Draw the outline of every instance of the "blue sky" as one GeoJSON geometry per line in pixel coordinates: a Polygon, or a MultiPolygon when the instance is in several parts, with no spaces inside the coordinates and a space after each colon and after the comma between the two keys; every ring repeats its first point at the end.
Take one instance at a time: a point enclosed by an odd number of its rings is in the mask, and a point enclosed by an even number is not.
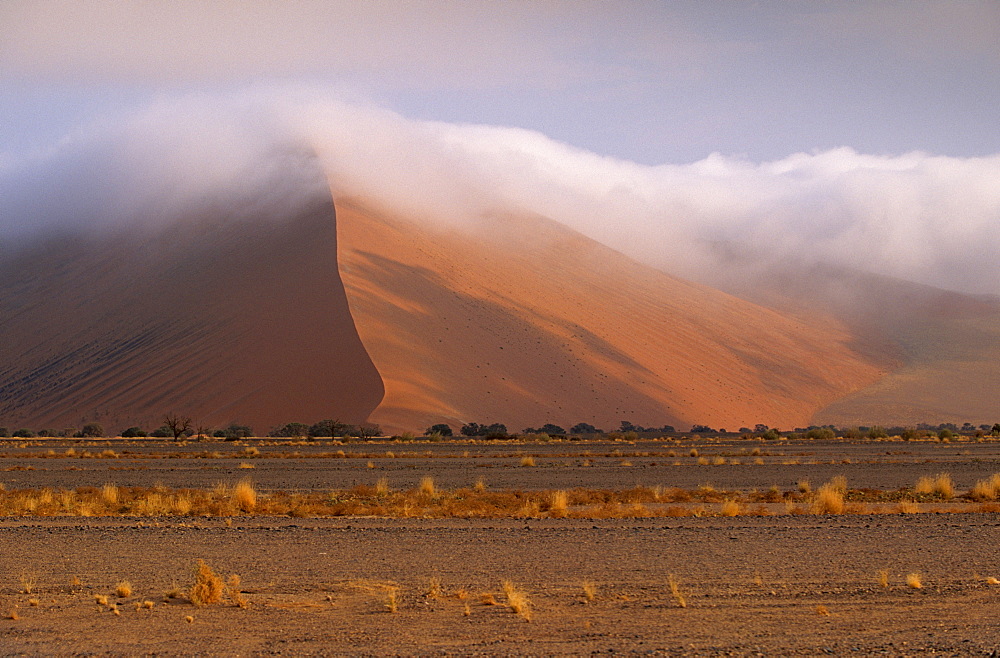
{"type": "Polygon", "coordinates": [[[411,118],[522,127],[593,152],[648,164],[694,162],[715,151],[759,161],[846,145],[865,154],[901,154],[915,149],[953,157],[1000,153],[1000,2],[847,1],[535,2],[99,2],[73,3],[4,1],[0,9],[0,152],[21,151],[48,143],[98,117],[114,117],[159,96],[209,90],[222,92],[278,84],[307,84],[329,89],[342,98],[367,100],[411,118]]]}

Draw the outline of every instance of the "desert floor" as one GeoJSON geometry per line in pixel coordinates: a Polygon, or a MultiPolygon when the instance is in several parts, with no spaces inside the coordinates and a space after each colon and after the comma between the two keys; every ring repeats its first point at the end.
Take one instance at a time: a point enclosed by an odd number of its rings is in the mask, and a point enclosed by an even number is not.
{"type": "MultiPolygon", "coordinates": [[[[1000,576],[1000,514],[921,514],[761,516],[635,519],[425,519],[245,517],[0,517],[0,651],[4,654],[191,654],[526,654],[639,653],[713,654],[984,653],[1000,647],[1000,586],[988,580],[1000,576]],[[240,574],[247,609],[227,602],[197,608],[183,597],[165,599],[165,591],[189,588],[198,559],[223,575],[240,574]],[[500,583],[507,578],[531,600],[528,615],[512,612],[500,583]],[[122,579],[132,583],[132,594],[118,598],[113,591],[122,579]],[[907,574],[920,574],[920,588],[906,585],[907,574]],[[109,596],[108,604],[98,605],[94,595],[109,596]]],[[[298,445],[267,441],[188,443],[46,440],[0,444],[0,480],[7,489],[166,483],[169,487],[209,487],[250,474],[261,491],[345,488],[386,476],[395,487],[413,486],[427,474],[444,487],[466,486],[481,476],[491,488],[553,489],[579,486],[625,488],[638,484],[739,489],[791,488],[805,477],[817,485],[835,475],[845,475],[850,487],[911,488],[918,477],[948,471],[960,491],[1000,470],[1000,443],[861,442],[753,443],[707,441],[520,444],[402,443],[298,445]],[[699,465],[690,448],[703,456],[727,456],[725,465],[699,465]],[[114,450],[117,458],[85,458],[106,450],[114,450]],[[309,456],[344,449],[345,457],[309,456]],[[535,467],[520,466],[526,455],[534,456],[535,467]]]]}

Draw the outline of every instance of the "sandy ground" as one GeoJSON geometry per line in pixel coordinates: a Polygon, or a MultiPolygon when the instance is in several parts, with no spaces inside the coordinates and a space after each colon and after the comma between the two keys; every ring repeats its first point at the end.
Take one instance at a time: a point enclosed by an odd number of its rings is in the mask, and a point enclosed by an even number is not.
{"type": "Polygon", "coordinates": [[[949,472],[959,490],[967,490],[977,481],[1000,471],[1000,442],[975,443],[802,441],[758,442],[686,439],[681,441],[522,443],[505,442],[469,444],[414,442],[375,442],[331,445],[327,440],[308,445],[294,445],[292,441],[246,440],[237,445],[222,441],[192,442],[179,449],[169,441],[75,440],[43,440],[26,446],[9,440],[0,442],[0,481],[7,489],[49,487],[100,486],[109,481],[122,486],[151,486],[158,481],[171,488],[204,488],[250,476],[261,491],[326,490],[373,484],[384,476],[394,488],[414,488],[424,476],[431,475],[439,486],[454,488],[470,486],[480,478],[492,489],[627,488],[635,485],[692,488],[707,484],[726,490],[792,489],[805,478],[815,487],[837,475],[845,475],[851,488],[895,489],[913,486],[919,477],[949,472]],[[85,451],[96,455],[109,448],[119,456],[113,459],[79,458],[85,451]],[[45,458],[49,450],[62,456],[71,448],[77,457],[45,458]],[[521,467],[522,456],[533,456],[535,467],[521,467]],[[247,448],[259,449],[259,457],[246,457],[247,448]],[[319,457],[343,451],[346,457],[319,457]],[[715,458],[724,458],[725,464],[713,465],[715,458]]]}
{"type": "Polygon", "coordinates": [[[3,570],[0,604],[20,618],[0,620],[0,646],[4,653],[121,653],[544,654],[605,652],[752,653],[946,652],[975,653],[1000,644],[997,622],[1000,588],[985,583],[984,576],[1000,572],[1000,524],[994,515],[920,515],[903,517],[745,518],[629,522],[583,521],[473,522],[402,520],[321,520],[255,519],[226,527],[218,520],[187,522],[161,520],[156,528],[129,521],[6,520],[0,529],[3,570]],[[241,573],[250,608],[163,603],[163,591],[191,581],[194,562],[200,557],[220,571],[241,573]],[[500,579],[511,578],[532,600],[530,623],[506,608],[500,579]],[[136,591],[119,603],[119,617],[94,602],[94,593],[109,594],[120,579],[129,579],[136,591]],[[398,612],[387,611],[384,584],[399,587],[398,612]],[[35,574],[33,595],[21,594],[20,574],[35,574]],[[902,580],[910,572],[921,572],[923,589],[908,588],[902,580]],[[687,607],[680,607],[667,582],[673,573],[687,607]],[[441,581],[442,598],[426,597],[431,577],[441,581]],[[585,603],[582,582],[596,584],[596,600],[585,603]],[[875,582],[880,568],[891,574],[888,589],[875,582]],[[491,593],[499,605],[483,605],[481,593],[491,593]],[[137,610],[133,603],[149,598],[156,606],[137,610]],[[83,585],[68,585],[75,574],[83,585]]]}
{"type": "MultiPolygon", "coordinates": [[[[1000,516],[993,514],[921,514],[917,515],[756,517],[611,520],[493,520],[232,518],[5,518],[0,528],[0,654],[378,654],[541,655],[613,652],[707,655],[984,653],[1000,645],[1000,585],[989,585],[987,577],[1000,577],[1000,516]],[[250,607],[244,610],[229,604],[196,607],[183,599],[164,600],[166,590],[190,585],[199,558],[224,575],[239,573],[250,607]],[[530,622],[508,609],[501,580],[510,578],[531,600],[530,622]],[[112,591],[120,580],[129,580],[135,592],[119,600],[112,591]],[[94,602],[94,594],[110,595],[120,614],[94,602]],[[904,583],[909,573],[920,573],[921,589],[904,583]],[[386,609],[391,589],[397,590],[397,612],[386,609]],[[594,583],[595,599],[587,602],[582,584],[594,583]],[[440,595],[428,596],[432,578],[440,581],[440,595]],[[888,588],[878,583],[879,570],[888,572],[888,588]],[[672,575],[686,607],[670,589],[672,575]],[[135,607],[144,599],[155,602],[151,609],[135,607]]],[[[760,470],[794,481],[807,464],[781,464],[797,451],[799,461],[852,459],[834,469],[852,479],[875,476],[885,465],[865,461],[891,456],[901,472],[883,470],[883,487],[911,485],[919,475],[947,470],[959,481],[996,471],[997,444],[828,443],[770,446],[769,465],[703,466],[685,464],[662,473],[720,482],[725,468],[746,477],[760,470]]],[[[591,474],[606,486],[629,481],[640,466],[519,466],[515,451],[541,455],[539,463],[581,462],[576,452],[679,450],[675,445],[634,445],[418,446],[431,454],[389,473],[389,478],[432,473],[440,482],[459,475],[453,470],[489,471],[488,480],[519,482],[521,487],[549,488],[549,477],[565,468],[591,474]],[[494,464],[486,470],[469,465],[478,459],[494,464]]],[[[121,460],[74,460],[87,470],[63,471],[67,459],[27,458],[2,462],[37,468],[0,473],[9,490],[13,478],[51,476],[66,486],[91,484],[132,474],[154,477],[172,473],[173,485],[195,485],[206,462],[232,459],[134,459],[151,470],[112,470],[121,460]],[[177,471],[150,472],[164,461],[177,471]]],[[[233,468],[232,474],[272,477],[294,483],[333,482],[351,469],[368,479],[378,470],[345,459],[255,459],[255,470],[233,468]]],[[[754,447],[705,444],[702,454],[754,447]]],[[[215,481],[228,478],[227,470],[211,471],[215,481]]],[[[417,447],[392,445],[397,454],[417,447]]],[[[601,460],[637,460],[619,455],[601,460]]]]}

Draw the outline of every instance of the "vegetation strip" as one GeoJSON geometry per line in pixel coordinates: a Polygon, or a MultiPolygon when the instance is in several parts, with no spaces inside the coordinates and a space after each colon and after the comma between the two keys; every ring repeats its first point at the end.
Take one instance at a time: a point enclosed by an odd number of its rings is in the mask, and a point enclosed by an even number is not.
{"type": "Polygon", "coordinates": [[[324,517],[349,516],[452,518],[618,518],[731,516],[766,516],[780,514],[867,514],[938,512],[1000,512],[1000,473],[978,482],[967,493],[956,494],[950,475],[943,473],[919,479],[915,487],[896,490],[849,489],[845,477],[837,476],[813,491],[807,480],[801,480],[795,490],[783,491],[775,486],[764,492],[722,491],[706,485],[692,490],[661,487],[635,487],[628,489],[586,489],[529,491],[511,490],[490,491],[481,479],[473,487],[445,490],[437,487],[430,476],[424,477],[417,488],[395,491],[384,476],[373,486],[363,485],[327,492],[258,492],[248,477],[234,484],[220,483],[210,490],[173,489],[160,485],[149,487],[121,487],[113,483],[72,489],[0,489],[0,516],[126,516],[149,517],[172,516],[269,516],[324,517]]]}

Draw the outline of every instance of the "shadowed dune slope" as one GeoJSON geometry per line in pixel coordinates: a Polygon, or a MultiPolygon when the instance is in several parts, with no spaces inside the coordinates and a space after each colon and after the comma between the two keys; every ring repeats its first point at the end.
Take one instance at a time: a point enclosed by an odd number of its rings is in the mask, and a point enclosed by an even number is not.
{"type": "Polygon", "coordinates": [[[552,221],[533,216],[505,217],[463,229],[379,213],[358,199],[338,199],[339,262],[356,327],[385,384],[385,397],[370,419],[390,429],[422,429],[434,422],[505,422],[513,431],[551,421],[564,426],[583,421],[611,430],[623,419],[644,425],[700,423],[730,429],[761,422],[785,428],[806,423],[819,408],[878,379],[884,370],[849,346],[855,338],[840,325],[824,317],[797,320],[709,288],[686,282],[639,264],[552,221]]]}
{"type": "Polygon", "coordinates": [[[382,399],[382,383],[355,331],[337,270],[336,231],[332,199],[319,197],[286,217],[260,216],[259,206],[246,206],[238,217],[234,210],[205,211],[197,217],[180,218],[168,228],[133,230],[113,235],[80,235],[48,239],[6,257],[0,265],[0,425],[60,429],[98,420],[111,432],[134,424],[156,428],[167,411],[191,416],[195,424],[218,426],[233,421],[249,424],[261,433],[284,421],[336,418],[346,422],[362,422],[382,399]]]}
{"type": "Polygon", "coordinates": [[[1000,416],[1000,367],[1000,301],[996,297],[967,295],[885,276],[819,264],[801,264],[790,267],[786,265],[761,272],[758,277],[734,281],[726,289],[756,302],[797,313],[829,313],[840,319],[859,336],[859,348],[871,355],[889,355],[898,363],[891,373],[871,385],[819,409],[813,419],[816,424],[855,425],[908,425],[949,422],[994,423],[1000,416]]]}

